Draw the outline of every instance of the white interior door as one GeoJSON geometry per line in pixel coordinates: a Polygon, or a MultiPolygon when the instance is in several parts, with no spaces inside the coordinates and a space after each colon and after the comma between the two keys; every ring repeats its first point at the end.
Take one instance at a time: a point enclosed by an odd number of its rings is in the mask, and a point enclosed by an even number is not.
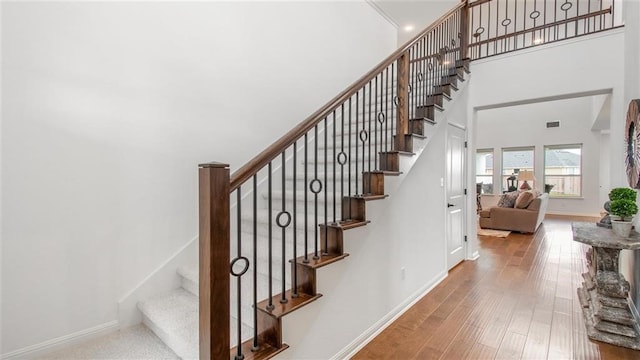
{"type": "Polygon", "coordinates": [[[450,269],[459,263],[464,260],[465,248],[465,193],[465,145],[466,131],[459,127],[449,124],[447,127],[447,154],[446,187],[447,211],[446,217],[447,235],[447,261],[448,269],[450,269]]]}

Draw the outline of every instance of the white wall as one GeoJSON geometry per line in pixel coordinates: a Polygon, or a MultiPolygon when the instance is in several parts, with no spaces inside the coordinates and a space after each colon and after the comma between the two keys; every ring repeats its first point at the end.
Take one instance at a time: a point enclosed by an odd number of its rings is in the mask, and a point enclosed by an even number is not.
{"type": "Polygon", "coordinates": [[[116,301],[184,244],[197,236],[197,163],[215,160],[230,163],[233,171],[395,50],[397,31],[368,5],[360,2],[67,3],[4,3],[2,17],[3,49],[2,198],[2,312],[2,342],[6,353],[116,320],[116,301]]]}
{"type": "Polygon", "coordinates": [[[543,191],[544,159],[544,145],[582,144],[582,197],[574,199],[551,198],[548,205],[548,213],[567,214],[598,215],[602,208],[600,197],[600,154],[599,132],[591,131],[591,123],[594,116],[591,97],[578,98],[499,108],[478,111],[476,129],[477,139],[476,146],[480,149],[494,148],[494,193],[501,193],[502,179],[501,175],[502,148],[535,146],[534,157],[534,168],[536,180],[535,187],[543,191]],[[547,121],[560,121],[560,128],[546,128],[547,121]]]}
{"type": "MultiPolygon", "coordinates": [[[[2,272],[2,252],[3,242],[2,238],[3,234],[2,227],[3,220],[2,213],[2,208],[1,204],[3,203],[2,198],[2,166],[0,166],[0,294],[3,294],[2,279],[3,279],[2,272]]],[[[2,86],[0,86],[0,157],[2,153],[2,112],[2,105],[3,101],[2,92],[2,86]]],[[[3,33],[1,25],[0,27],[0,69],[2,69],[3,60],[2,53],[2,45],[3,33]]],[[[3,319],[3,312],[2,308],[3,297],[0,295],[0,330],[3,319]]],[[[2,336],[0,336],[0,354],[3,354],[3,345],[2,336]]],[[[0,3],[0,20],[2,17],[2,10],[4,4],[0,3]]],[[[0,71],[0,84],[3,84],[2,79],[2,71],[0,71]]]]}
{"type": "MultiPolygon", "coordinates": [[[[615,120],[624,118],[626,111],[624,100],[624,30],[613,30],[598,34],[533,48],[474,62],[472,70],[474,78],[470,88],[472,100],[471,106],[475,111],[489,108],[586,95],[599,94],[611,91],[611,135],[613,139],[622,138],[624,122],[615,120]]],[[[611,150],[611,186],[624,186],[625,175],[623,153],[611,150]]]]}

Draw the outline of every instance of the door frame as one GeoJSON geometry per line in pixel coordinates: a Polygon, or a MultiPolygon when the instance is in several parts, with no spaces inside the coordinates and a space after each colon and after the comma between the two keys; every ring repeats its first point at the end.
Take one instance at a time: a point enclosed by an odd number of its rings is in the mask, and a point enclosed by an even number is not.
{"type": "MultiPolygon", "coordinates": [[[[450,125],[461,130],[464,132],[464,136],[465,146],[463,150],[463,156],[462,177],[466,193],[460,206],[463,213],[462,228],[463,235],[466,239],[463,243],[462,253],[463,253],[462,261],[455,265],[456,266],[467,260],[469,260],[467,255],[469,247],[468,226],[468,216],[469,209],[467,204],[469,197],[468,181],[467,177],[468,169],[468,130],[467,126],[455,122],[447,121],[447,126],[445,134],[445,151],[448,157],[450,125]]],[[[445,259],[447,271],[452,270],[449,266],[449,249],[450,229],[448,211],[446,205],[449,199],[448,178],[449,174],[448,167],[448,163],[445,166],[445,187],[444,185],[445,201],[444,207],[445,215],[445,259]]]]}

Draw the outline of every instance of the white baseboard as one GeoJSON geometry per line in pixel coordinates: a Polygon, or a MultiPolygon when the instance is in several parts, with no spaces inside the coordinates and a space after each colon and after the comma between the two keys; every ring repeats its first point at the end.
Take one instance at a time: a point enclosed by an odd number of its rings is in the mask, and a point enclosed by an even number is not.
{"type": "Polygon", "coordinates": [[[141,281],[131,290],[121,297],[118,303],[118,317],[121,328],[126,328],[139,323],[143,320],[141,314],[137,307],[138,302],[145,300],[152,296],[165,293],[180,287],[180,278],[176,271],[180,266],[191,264],[196,264],[198,260],[198,237],[195,237],[180,248],[172,255],[141,281]]]}
{"type": "Polygon", "coordinates": [[[387,314],[340,351],[330,359],[333,360],[350,359],[367,344],[371,341],[409,309],[436,286],[444,280],[448,275],[448,271],[443,271],[437,275],[435,279],[418,290],[404,301],[393,309],[387,314]]]}
{"type": "Polygon", "coordinates": [[[480,256],[479,252],[477,251],[475,251],[468,259],[468,260],[473,261],[477,260],[480,256]]]}
{"type": "Polygon", "coordinates": [[[567,212],[551,211],[547,211],[546,213],[547,215],[566,216],[590,217],[594,217],[601,218],[602,216],[598,213],[599,214],[589,213],[581,213],[567,212]]]}
{"type": "Polygon", "coordinates": [[[2,354],[1,359],[27,359],[34,358],[53,351],[98,337],[117,330],[119,329],[119,322],[115,320],[106,323],[63,336],[49,340],[4,354],[2,354]]]}

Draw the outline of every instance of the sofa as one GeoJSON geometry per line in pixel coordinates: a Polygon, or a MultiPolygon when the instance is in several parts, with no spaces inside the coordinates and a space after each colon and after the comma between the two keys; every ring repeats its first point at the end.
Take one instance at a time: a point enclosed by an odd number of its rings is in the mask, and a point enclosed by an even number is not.
{"type": "Polygon", "coordinates": [[[534,233],[543,221],[546,211],[548,203],[548,193],[542,193],[531,201],[526,208],[508,207],[504,207],[496,206],[480,211],[479,218],[479,224],[481,228],[486,229],[508,230],[526,233],[534,233]]]}

